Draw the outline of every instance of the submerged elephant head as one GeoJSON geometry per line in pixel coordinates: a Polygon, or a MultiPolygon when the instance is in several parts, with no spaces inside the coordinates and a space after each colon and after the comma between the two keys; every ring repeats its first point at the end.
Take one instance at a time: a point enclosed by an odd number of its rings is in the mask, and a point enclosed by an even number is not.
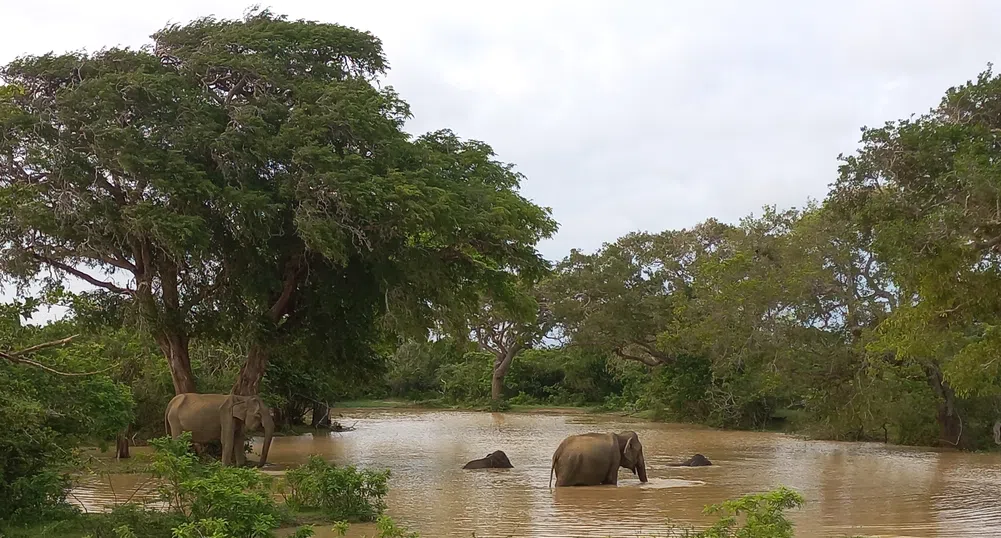
{"type": "Polygon", "coordinates": [[[628,469],[638,476],[640,481],[644,483],[648,481],[642,445],[636,433],[632,431],[628,431],[615,434],[621,455],[620,462],[620,467],[628,469]]]}

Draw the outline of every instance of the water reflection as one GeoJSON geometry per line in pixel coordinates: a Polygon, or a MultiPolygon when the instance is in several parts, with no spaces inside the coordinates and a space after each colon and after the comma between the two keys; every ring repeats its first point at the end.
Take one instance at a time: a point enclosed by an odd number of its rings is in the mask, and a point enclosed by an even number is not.
{"type": "MultiPolygon", "coordinates": [[[[699,427],[646,423],[599,415],[525,414],[356,410],[343,412],[348,421],[357,420],[355,431],[324,435],[275,438],[269,459],[279,467],[300,464],[312,453],[339,464],[392,469],[388,513],[401,523],[430,536],[499,537],[637,536],[664,533],[668,521],[703,525],[711,520],[701,513],[704,505],[782,484],[797,489],[807,499],[806,507],[791,513],[799,536],[815,537],[863,534],[896,537],[993,537],[1001,535],[1001,454],[964,454],[870,444],[804,441],[781,435],[758,432],[723,432],[699,427]],[[551,453],[565,436],[588,431],[637,430],[644,444],[650,482],[641,485],[632,473],[621,469],[619,487],[548,488],[551,453]],[[500,448],[513,461],[514,469],[461,470],[463,464],[500,448]],[[711,467],[689,468],[668,466],[695,453],[703,453],[715,464],[711,467]]],[[[96,499],[107,489],[97,482],[80,485],[74,492],[96,499]]],[[[373,536],[373,526],[354,526],[349,536],[373,536]]],[[[332,536],[319,527],[316,536],[332,536]]]]}

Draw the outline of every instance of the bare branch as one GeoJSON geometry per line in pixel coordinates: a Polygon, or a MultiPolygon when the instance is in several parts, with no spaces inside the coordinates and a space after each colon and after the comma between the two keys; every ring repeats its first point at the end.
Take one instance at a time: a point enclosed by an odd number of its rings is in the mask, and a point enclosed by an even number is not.
{"type": "Polygon", "coordinates": [[[248,81],[247,75],[243,75],[239,81],[231,88],[224,99],[224,104],[230,103],[237,93],[241,91],[248,81]]]}
{"type": "Polygon", "coordinates": [[[14,364],[26,364],[57,375],[70,377],[87,376],[98,374],[108,371],[117,366],[117,364],[101,370],[90,372],[63,372],[55,369],[33,360],[25,358],[22,356],[44,349],[64,345],[74,339],[77,335],[73,335],[62,339],[38,344],[15,352],[9,353],[0,351],[0,358],[7,360],[14,364]]]}
{"type": "Polygon", "coordinates": [[[619,348],[613,350],[616,355],[623,359],[640,362],[648,366],[655,367],[663,364],[661,361],[653,357],[643,357],[630,354],[619,348]]]}
{"type": "Polygon", "coordinates": [[[134,293],[134,290],[120,287],[114,284],[97,279],[82,271],[62,262],[37,254],[33,253],[33,257],[42,262],[71,274],[95,286],[103,288],[116,293],[130,295],[134,293]]]}
{"type": "Polygon", "coordinates": [[[79,335],[71,335],[71,336],[58,340],[35,345],[15,352],[7,354],[14,357],[18,357],[52,347],[62,346],[69,342],[79,335]]]}
{"type": "Polygon", "coordinates": [[[875,280],[872,274],[872,266],[876,259],[875,255],[870,254],[864,268],[860,273],[867,285],[872,291],[874,295],[887,300],[892,308],[896,306],[895,298],[888,292],[876,285],[875,280]]]}
{"type": "Polygon", "coordinates": [[[205,287],[196,295],[182,305],[181,310],[184,313],[188,313],[193,308],[207,299],[219,290],[222,286],[226,277],[228,269],[228,265],[223,263],[215,276],[211,285],[205,287]]]}

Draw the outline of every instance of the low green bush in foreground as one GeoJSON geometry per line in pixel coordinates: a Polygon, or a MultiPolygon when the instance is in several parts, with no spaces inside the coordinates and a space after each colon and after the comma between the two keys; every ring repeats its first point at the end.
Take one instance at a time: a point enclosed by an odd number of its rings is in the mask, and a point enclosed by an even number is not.
{"type": "Polygon", "coordinates": [[[284,485],[286,506],[295,511],[319,511],[333,520],[360,521],[376,521],[385,509],[384,497],[388,492],[389,471],[358,470],[352,466],[344,467],[337,467],[312,454],[306,464],[286,472],[284,485]]]}
{"type": "MultiPolygon", "coordinates": [[[[337,467],[315,456],[301,467],[290,471],[284,479],[277,479],[252,468],[226,467],[217,462],[203,463],[190,449],[190,432],[176,439],[160,438],[150,441],[154,448],[149,471],[159,481],[158,500],[166,505],[165,511],[133,503],[121,505],[106,514],[83,515],[77,514],[62,521],[35,528],[22,534],[12,529],[7,532],[12,536],[77,536],[88,538],[273,538],[277,529],[296,525],[301,510],[319,511],[339,529],[346,530],[348,522],[376,521],[384,538],[405,538],[409,536],[383,515],[390,471],[359,470],[353,467],[337,467]],[[275,492],[284,493],[286,502],[278,503],[275,492]]],[[[297,527],[290,538],[306,538],[315,534],[311,525],[297,527]]]]}

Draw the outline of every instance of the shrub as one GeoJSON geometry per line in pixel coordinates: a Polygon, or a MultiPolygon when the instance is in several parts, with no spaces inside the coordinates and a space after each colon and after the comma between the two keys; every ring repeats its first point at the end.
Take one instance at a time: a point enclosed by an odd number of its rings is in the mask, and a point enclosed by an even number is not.
{"type": "Polygon", "coordinates": [[[356,522],[365,522],[376,521],[382,514],[385,508],[384,496],[388,493],[389,470],[381,471],[359,470],[351,466],[345,467],[338,467],[317,456],[310,456],[307,463],[286,473],[284,482],[287,489],[285,496],[287,506],[293,510],[319,510],[332,519],[356,522]]]}
{"type": "Polygon", "coordinates": [[[274,536],[274,531],[284,522],[290,522],[291,518],[278,505],[272,496],[271,478],[255,469],[222,466],[217,461],[203,466],[190,450],[190,432],[185,432],[178,439],[162,438],[150,440],[155,449],[151,466],[152,474],[161,480],[160,495],[174,513],[184,516],[186,522],[175,529],[177,536],[248,537],[261,538],[274,536]]]}
{"type": "Polygon", "coordinates": [[[438,376],[441,382],[441,394],[444,401],[452,403],[472,403],[485,402],[490,399],[493,355],[485,352],[469,352],[464,356],[462,361],[454,364],[445,364],[438,369],[438,376]]]}
{"type": "Polygon", "coordinates": [[[794,538],[793,524],[785,517],[784,510],[801,506],[804,501],[800,494],[783,486],[767,493],[746,495],[737,499],[725,501],[719,504],[707,506],[703,511],[708,514],[721,514],[720,519],[709,528],[695,535],[695,538],[794,538]],[[745,515],[744,525],[737,529],[737,515],[745,515]]]}
{"type": "MultiPolygon", "coordinates": [[[[70,484],[62,469],[72,458],[72,449],[85,440],[103,441],[110,439],[131,420],[132,403],[128,387],[102,375],[78,377],[62,376],[39,369],[0,360],[0,441],[0,521],[23,522],[48,519],[55,512],[64,512],[69,508],[65,501],[70,484]]],[[[43,329],[22,326],[19,318],[31,315],[34,305],[15,304],[0,304],[0,350],[19,349],[63,336],[64,328],[56,322],[43,329]]],[[[47,349],[36,354],[35,358],[53,368],[70,372],[93,371],[107,366],[97,346],[77,344],[64,349],[47,349]]]]}
{"type": "Polygon", "coordinates": [[[133,536],[145,538],[173,538],[173,529],[185,521],[182,515],[174,513],[167,513],[135,504],[124,504],[113,508],[110,513],[91,515],[80,518],[82,529],[87,532],[87,536],[93,538],[123,538],[127,536],[133,536]]]}

